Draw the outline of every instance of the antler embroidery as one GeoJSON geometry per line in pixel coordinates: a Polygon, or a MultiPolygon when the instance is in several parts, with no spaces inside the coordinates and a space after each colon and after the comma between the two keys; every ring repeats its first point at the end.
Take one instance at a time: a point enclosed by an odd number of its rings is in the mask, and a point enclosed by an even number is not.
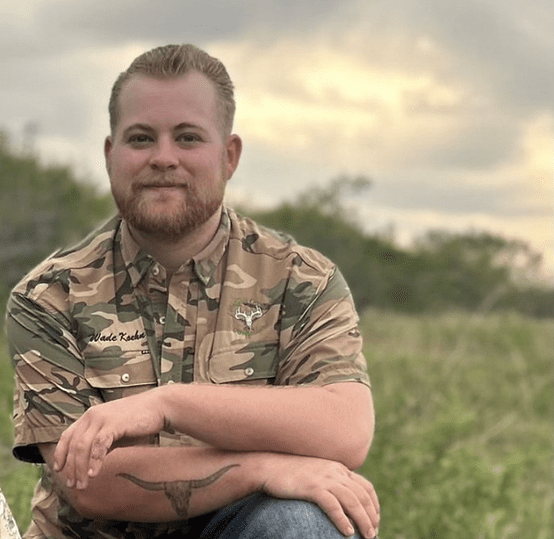
{"type": "Polygon", "coordinates": [[[244,312],[241,307],[237,307],[235,311],[235,315],[234,315],[237,320],[243,320],[248,330],[252,330],[252,324],[255,319],[259,318],[264,314],[260,306],[256,306],[255,310],[248,312],[244,312]]]}

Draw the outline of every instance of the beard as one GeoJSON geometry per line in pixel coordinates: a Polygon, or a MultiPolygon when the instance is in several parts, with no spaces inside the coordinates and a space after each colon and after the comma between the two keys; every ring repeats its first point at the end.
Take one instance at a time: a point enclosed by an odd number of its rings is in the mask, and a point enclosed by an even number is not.
{"type": "Polygon", "coordinates": [[[184,185],[170,176],[166,175],[149,181],[134,185],[130,194],[112,188],[114,199],[121,215],[132,227],[148,235],[156,236],[159,240],[172,242],[182,239],[201,226],[216,213],[223,203],[225,187],[225,182],[223,178],[212,191],[201,191],[193,184],[184,185]],[[184,191],[180,202],[173,201],[162,211],[151,207],[152,203],[144,191],[156,187],[163,187],[177,186],[184,191]]]}

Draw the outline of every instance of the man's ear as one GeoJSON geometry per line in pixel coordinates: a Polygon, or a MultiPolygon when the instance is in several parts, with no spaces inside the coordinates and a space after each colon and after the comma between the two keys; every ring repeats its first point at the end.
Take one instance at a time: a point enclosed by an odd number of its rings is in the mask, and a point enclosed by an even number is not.
{"type": "Polygon", "coordinates": [[[112,139],[111,136],[107,136],[104,143],[104,152],[106,168],[108,172],[109,175],[110,172],[110,160],[111,152],[113,145],[112,139]]]}
{"type": "Polygon", "coordinates": [[[233,134],[228,137],[226,145],[226,164],[227,180],[229,180],[232,176],[238,166],[242,150],[242,140],[237,134],[233,134]]]}

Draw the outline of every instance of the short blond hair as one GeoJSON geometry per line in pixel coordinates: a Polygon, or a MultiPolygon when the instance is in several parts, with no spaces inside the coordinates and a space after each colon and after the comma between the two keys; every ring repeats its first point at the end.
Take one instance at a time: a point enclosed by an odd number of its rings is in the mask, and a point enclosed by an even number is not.
{"type": "Polygon", "coordinates": [[[127,70],[121,73],[113,85],[109,103],[110,127],[113,135],[116,129],[119,119],[119,97],[124,84],[135,75],[139,74],[159,78],[170,78],[184,75],[192,70],[197,71],[207,77],[214,85],[217,94],[223,131],[226,136],[231,134],[235,111],[234,86],[226,69],[222,62],[195,46],[190,44],[181,45],[168,45],[155,48],[138,56],[130,65],[127,70]]]}

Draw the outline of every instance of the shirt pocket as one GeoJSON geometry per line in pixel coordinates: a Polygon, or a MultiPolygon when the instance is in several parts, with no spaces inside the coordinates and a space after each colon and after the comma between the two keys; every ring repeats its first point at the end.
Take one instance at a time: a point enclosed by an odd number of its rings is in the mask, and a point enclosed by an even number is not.
{"type": "Polygon", "coordinates": [[[224,351],[214,351],[208,362],[207,374],[210,381],[217,384],[232,383],[239,383],[249,385],[272,385],[277,374],[279,361],[278,352],[278,342],[258,343],[260,342],[230,348],[224,351]]]}
{"type": "Polygon", "coordinates": [[[85,361],[85,378],[92,387],[100,391],[105,401],[110,401],[139,393],[157,386],[157,381],[150,354],[144,354],[142,350],[120,352],[112,357],[107,355],[87,357],[85,361]]]}

